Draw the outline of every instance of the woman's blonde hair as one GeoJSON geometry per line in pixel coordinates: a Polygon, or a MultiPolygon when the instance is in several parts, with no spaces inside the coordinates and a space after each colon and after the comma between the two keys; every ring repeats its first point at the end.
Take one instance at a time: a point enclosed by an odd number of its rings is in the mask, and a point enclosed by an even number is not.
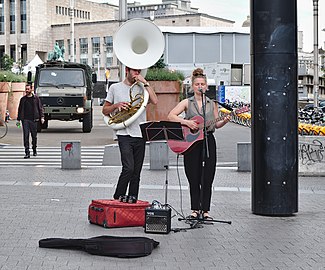
{"type": "Polygon", "coordinates": [[[192,84],[193,84],[195,79],[200,78],[206,79],[205,80],[207,83],[207,79],[202,68],[195,68],[197,69],[193,70],[192,75],[192,84]]]}

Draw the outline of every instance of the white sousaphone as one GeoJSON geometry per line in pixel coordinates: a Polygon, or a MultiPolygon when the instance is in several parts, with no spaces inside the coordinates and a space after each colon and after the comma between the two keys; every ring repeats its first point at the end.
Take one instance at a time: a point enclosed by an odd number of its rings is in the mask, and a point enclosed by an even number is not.
{"type": "MultiPolygon", "coordinates": [[[[126,66],[135,69],[142,69],[141,75],[145,78],[146,70],[147,68],[153,65],[159,60],[163,53],[165,44],[163,35],[159,28],[152,22],[145,19],[136,18],[127,21],[120,26],[113,38],[113,49],[118,60],[126,66]]],[[[130,109],[118,112],[114,112],[109,116],[104,116],[104,122],[110,127],[116,130],[124,128],[134,122],[145,109],[149,99],[149,95],[141,83],[135,82],[130,89],[130,109]],[[133,88],[137,86],[142,87],[143,95],[133,95],[133,88]]]]}

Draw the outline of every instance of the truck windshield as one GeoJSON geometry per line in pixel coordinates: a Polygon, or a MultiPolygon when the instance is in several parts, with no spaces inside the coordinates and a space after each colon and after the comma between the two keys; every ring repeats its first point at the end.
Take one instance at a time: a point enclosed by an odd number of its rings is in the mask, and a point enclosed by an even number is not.
{"type": "Polygon", "coordinates": [[[63,86],[81,87],[85,86],[84,74],[82,70],[66,69],[62,70],[52,69],[45,69],[40,71],[39,82],[39,86],[54,86],[58,87],[63,86]]]}

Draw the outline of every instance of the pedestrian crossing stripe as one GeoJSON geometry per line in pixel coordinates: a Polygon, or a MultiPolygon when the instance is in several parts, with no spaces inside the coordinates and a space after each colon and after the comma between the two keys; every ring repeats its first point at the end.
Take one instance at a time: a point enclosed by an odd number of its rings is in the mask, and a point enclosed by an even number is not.
{"type": "MultiPolygon", "coordinates": [[[[32,156],[28,159],[24,159],[24,146],[0,145],[0,167],[5,167],[9,166],[11,167],[16,166],[20,167],[24,166],[47,167],[61,167],[61,147],[38,147],[37,150],[38,155],[35,157],[32,156]]],[[[102,166],[105,146],[85,146],[81,148],[81,167],[91,167],[102,166]]],[[[224,163],[218,163],[217,165],[218,169],[237,169],[237,162],[226,162],[224,163]]],[[[149,167],[149,159],[146,155],[144,162],[144,167],[149,167]]],[[[176,167],[176,161],[172,160],[169,160],[169,167],[176,167]]],[[[178,164],[179,169],[183,169],[183,165],[182,162],[178,164]]],[[[115,166],[106,166],[109,167],[117,167],[115,166]]],[[[149,154],[149,150],[145,152],[149,154]]]]}

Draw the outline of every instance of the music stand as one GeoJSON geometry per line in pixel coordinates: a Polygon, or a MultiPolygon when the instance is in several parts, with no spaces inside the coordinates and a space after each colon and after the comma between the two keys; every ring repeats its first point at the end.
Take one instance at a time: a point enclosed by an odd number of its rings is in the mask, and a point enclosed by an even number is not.
{"type": "MultiPolygon", "coordinates": [[[[142,133],[142,137],[147,141],[157,141],[178,140],[184,140],[183,131],[183,130],[180,123],[178,122],[162,121],[153,121],[151,122],[147,122],[140,124],[140,128],[142,133]]],[[[165,206],[167,206],[168,179],[168,164],[163,167],[166,169],[165,192],[165,206]]]]}
{"type": "Polygon", "coordinates": [[[164,121],[154,121],[150,122],[141,123],[140,126],[143,138],[147,141],[169,140],[184,140],[183,131],[180,123],[178,122],[164,121]]]}

